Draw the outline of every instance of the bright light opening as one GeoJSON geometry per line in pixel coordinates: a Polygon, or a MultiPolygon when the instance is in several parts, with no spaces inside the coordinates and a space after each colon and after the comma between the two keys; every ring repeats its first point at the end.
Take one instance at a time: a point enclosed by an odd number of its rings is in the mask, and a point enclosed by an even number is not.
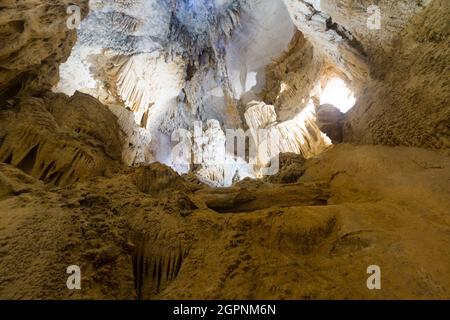
{"type": "Polygon", "coordinates": [[[345,113],[353,107],[356,101],[355,97],[353,93],[347,86],[343,80],[339,78],[333,78],[328,81],[322,91],[320,95],[320,104],[330,104],[338,108],[341,112],[345,113]]]}

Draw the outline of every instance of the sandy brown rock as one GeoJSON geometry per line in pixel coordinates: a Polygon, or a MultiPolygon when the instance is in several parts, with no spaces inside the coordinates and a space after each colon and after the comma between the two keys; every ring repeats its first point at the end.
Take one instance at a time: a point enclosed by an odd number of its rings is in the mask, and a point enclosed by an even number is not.
{"type": "MultiPolygon", "coordinates": [[[[449,61],[450,56],[448,43],[450,36],[448,22],[450,7],[448,1],[443,0],[423,1],[380,1],[376,3],[381,19],[380,29],[372,29],[367,25],[371,15],[367,10],[374,3],[365,0],[351,1],[321,1],[319,7],[315,1],[298,0],[285,0],[288,9],[297,27],[314,48],[314,52],[325,57],[325,67],[323,72],[319,73],[304,68],[294,69],[293,73],[296,79],[311,79],[316,82],[330,71],[342,77],[353,90],[358,100],[356,106],[348,113],[344,128],[344,141],[367,144],[401,145],[443,149],[449,147],[449,132],[448,125],[450,117],[448,103],[450,99],[448,87],[449,61]]],[[[280,84],[294,77],[290,74],[274,76],[280,84]]],[[[305,66],[312,58],[302,57],[305,66]]],[[[295,104],[300,105],[302,101],[298,99],[295,104]]]]}
{"type": "Polygon", "coordinates": [[[155,163],[147,166],[141,166],[136,169],[134,175],[134,181],[136,185],[140,191],[148,194],[157,195],[166,192],[171,189],[176,189],[181,191],[185,191],[186,187],[181,177],[169,167],[165,165],[159,163],[155,163]]]}
{"type": "Polygon", "coordinates": [[[395,54],[389,58],[385,57],[380,72],[384,74],[380,80],[369,83],[359,94],[357,105],[349,112],[344,128],[344,137],[346,141],[375,144],[416,146],[428,148],[439,148],[444,149],[450,147],[450,133],[449,129],[450,109],[449,105],[450,97],[449,84],[450,48],[448,44],[450,40],[450,29],[448,25],[448,18],[450,14],[450,4],[446,1],[434,0],[422,14],[415,17],[396,42],[395,54]]]}
{"type": "Polygon", "coordinates": [[[272,183],[285,183],[283,184],[293,183],[297,182],[299,178],[303,175],[304,171],[304,164],[306,160],[303,156],[298,154],[292,153],[281,153],[279,156],[279,169],[276,174],[265,177],[265,180],[272,183]]]}
{"type": "Polygon", "coordinates": [[[295,185],[273,185],[249,181],[234,189],[217,190],[206,188],[195,192],[174,190],[172,194],[154,196],[140,192],[133,182],[134,168],[110,178],[96,178],[64,189],[50,188],[31,178],[19,178],[24,174],[8,165],[0,166],[2,191],[7,184],[29,188],[16,197],[10,192],[4,193],[0,202],[0,238],[2,258],[0,262],[1,283],[0,298],[120,298],[259,299],[325,299],[449,298],[449,226],[448,209],[450,202],[447,182],[450,177],[450,163],[445,155],[420,149],[381,147],[358,147],[342,144],[326,152],[320,158],[308,160],[305,165],[306,172],[295,185]],[[65,268],[72,264],[80,264],[83,274],[82,291],[67,291],[65,268]],[[382,291],[371,291],[366,288],[367,267],[374,264],[382,268],[382,291]],[[315,186],[328,184],[329,200],[315,204],[299,201],[287,201],[289,195],[298,199],[311,196],[315,186]],[[224,212],[209,209],[206,203],[218,194],[234,194],[235,203],[224,212]],[[200,204],[187,215],[179,215],[186,195],[200,204]],[[251,205],[251,196],[260,200],[251,205]],[[34,274],[25,279],[22,274],[34,274]]]}

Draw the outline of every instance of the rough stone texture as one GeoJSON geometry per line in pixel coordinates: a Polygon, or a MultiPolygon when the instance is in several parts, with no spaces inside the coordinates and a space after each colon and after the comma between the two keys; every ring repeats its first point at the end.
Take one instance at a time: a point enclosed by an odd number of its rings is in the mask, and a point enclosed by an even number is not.
{"type": "Polygon", "coordinates": [[[348,84],[354,90],[358,100],[357,105],[348,113],[344,128],[344,137],[346,141],[361,143],[416,146],[431,148],[449,148],[449,121],[450,117],[448,81],[450,54],[448,45],[450,37],[448,21],[450,6],[448,2],[439,0],[429,1],[381,1],[377,3],[381,13],[381,30],[371,30],[367,25],[369,14],[366,9],[371,5],[371,1],[320,1],[320,5],[312,1],[286,0],[286,5],[296,25],[313,45],[315,51],[324,54],[329,65],[341,72],[348,84]]]}
{"type": "Polygon", "coordinates": [[[151,143],[152,141],[151,133],[141,126],[138,126],[135,121],[135,117],[132,111],[119,105],[109,105],[109,108],[113,114],[117,116],[117,122],[121,130],[123,143],[122,150],[122,162],[127,165],[131,165],[144,164],[154,162],[155,159],[152,153],[151,143]]]}
{"type": "Polygon", "coordinates": [[[273,104],[277,110],[277,118],[282,121],[291,119],[305,108],[311,96],[311,92],[314,88],[319,78],[324,71],[325,63],[323,57],[314,50],[314,48],[309,41],[305,39],[301,32],[297,32],[292,41],[288,49],[277,59],[267,67],[265,91],[262,93],[263,101],[269,104],[273,104]]]}
{"type": "MultiPolygon", "coordinates": [[[[91,12],[79,29],[79,39],[68,61],[61,66],[61,81],[53,90],[71,95],[76,90],[93,95],[103,103],[109,105],[118,118],[126,139],[123,155],[124,162],[128,164],[148,163],[155,160],[171,165],[170,152],[172,135],[179,129],[193,130],[194,121],[201,121],[206,125],[209,120],[217,120],[224,130],[243,126],[242,110],[238,110],[238,100],[242,94],[259,90],[263,83],[265,66],[286,47],[295,29],[282,2],[263,0],[194,1],[141,0],[137,1],[91,1],[91,12]],[[118,110],[115,106],[124,106],[133,112],[136,125],[129,121],[128,112],[118,110]],[[245,16],[246,23],[241,25],[240,16],[245,16]]],[[[204,166],[203,176],[217,177],[217,173],[204,166]]],[[[226,185],[230,185],[232,179],[225,178],[226,185]]],[[[223,181],[214,181],[219,185],[223,185],[223,181]]]]}
{"type": "Polygon", "coordinates": [[[259,102],[254,101],[248,104],[248,108],[245,114],[252,138],[257,142],[258,159],[257,163],[262,166],[266,165],[270,158],[276,156],[274,150],[269,149],[271,144],[275,144],[272,149],[275,149],[282,153],[293,153],[300,154],[306,158],[317,156],[331,145],[331,141],[319,128],[316,122],[316,114],[314,106],[311,99],[308,105],[297,115],[293,119],[282,122],[278,122],[274,121],[276,115],[274,106],[267,105],[263,102],[259,102]],[[263,143],[266,139],[269,143],[263,143]]]}
{"type": "Polygon", "coordinates": [[[51,88],[58,80],[58,70],[59,64],[67,59],[76,40],[76,31],[68,29],[66,23],[68,16],[66,12],[69,5],[74,4],[80,7],[82,15],[86,15],[88,8],[88,0],[57,0],[51,1],[21,0],[17,1],[9,0],[3,0],[0,6],[0,36],[1,40],[0,51],[0,101],[13,96],[23,89],[37,91],[51,88]]]}
{"type": "Polygon", "coordinates": [[[333,143],[339,143],[343,141],[343,127],[344,114],[338,109],[332,105],[325,105],[327,104],[319,106],[316,110],[317,120],[317,124],[321,131],[329,137],[333,143]]]}
{"type": "Polygon", "coordinates": [[[48,183],[59,185],[66,185],[93,176],[110,174],[119,165],[121,153],[121,145],[118,126],[115,117],[106,107],[90,96],[78,93],[69,98],[63,94],[56,94],[48,93],[41,97],[24,96],[12,102],[8,109],[0,111],[0,161],[16,166],[31,175],[48,183]]]}
{"type": "MultiPolygon", "coordinates": [[[[0,298],[46,298],[198,299],[449,299],[449,219],[448,215],[450,166],[447,156],[428,150],[401,147],[367,146],[353,146],[341,144],[326,152],[319,158],[305,161],[303,174],[297,183],[276,185],[259,181],[243,181],[234,188],[212,189],[203,186],[186,189],[170,189],[153,195],[141,192],[132,178],[142,170],[159,173],[160,181],[170,181],[176,174],[152,165],[144,169],[130,169],[111,178],[99,177],[64,188],[51,188],[7,164],[0,164],[0,236],[1,242],[0,277],[0,298]],[[82,290],[69,291],[65,288],[66,276],[65,268],[76,262],[83,270],[82,290]],[[382,290],[366,290],[367,267],[374,264],[382,266],[382,290]],[[24,278],[23,274],[35,275],[24,278]]],[[[149,179],[149,187],[167,186],[149,179]]]]}
{"type": "Polygon", "coordinates": [[[175,172],[171,168],[159,163],[156,163],[151,165],[138,167],[134,173],[134,180],[135,184],[140,191],[148,194],[157,195],[164,192],[171,192],[172,189],[182,190],[186,189],[183,182],[181,177],[175,172]]]}
{"type": "Polygon", "coordinates": [[[354,1],[344,0],[320,0],[320,10],[327,13],[337,25],[344,26],[352,35],[352,36],[360,45],[367,58],[370,69],[370,74],[372,78],[377,78],[381,74],[379,70],[384,70],[384,62],[387,56],[392,56],[397,54],[397,48],[398,38],[416,15],[422,15],[425,8],[433,2],[433,0],[421,0],[417,1],[405,0],[396,1],[380,0],[375,2],[371,0],[358,0],[354,1]],[[380,30],[368,28],[368,21],[371,25],[371,16],[375,17],[374,12],[368,9],[375,4],[377,6],[381,15],[380,30]]]}
{"type": "MultiPolygon", "coordinates": [[[[259,70],[269,56],[254,55],[258,65],[243,62],[253,57],[242,54],[244,42],[262,34],[263,27],[238,39],[241,70],[233,75],[226,73],[222,50],[214,52],[217,70],[210,72],[210,53],[197,57],[204,44],[224,49],[204,34],[209,1],[199,2],[199,21],[192,21],[192,11],[176,10],[174,28],[169,40],[177,42],[185,59],[206,59],[205,64],[188,64],[169,81],[187,76],[189,90],[173,90],[166,98],[170,103],[149,107],[152,97],[142,96],[141,79],[155,77],[138,68],[149,62],[147,54],[127,57],[138,49],[151,49],[152,35],[139,33],[153,23],[160,32],[171,31],[163,13],[160,20],[137,21],[132,18],[142,1],[92,1],[98,16],[89,23],[107,19],[112,24],[105,23],[93,39],[121,53],[102,51],[84,58],[96,60],[95,79],[116,77],[122,86],[103,86],[102,91],[92,91],[96,98],[78,92],[71,97],[46,91],[54,82],[56,65],[66,57],[75,36],[61,27],[63,2],[3,1],[0,14],[1,40],[14,45],[0,48],[0,299],[405,299],[450,299],[449,136],[449,2],[443,0],[425,1],[377,1],[386,15],[380,32],[364,30],[365,18],[358,16],[370,1],[316,1],[284,0],[294,21],[308,42],[298,34],[285,54],[269,66],[265,96],[273,105],[260,100],[255,91],[245,97],[256,102],[240,101],[230,91],[237,77],[246,94],[252,74],[260,85],[259,70]],[[127,164],[167,159],[163,155],[146,151],[147,144],[158,143],[159,151],[171,151],[169,137],[175,127],[189,128],[185,111],[207,121],[206,130],[199,133],[211,143],[196,145],[210,158],[223,155],[223,123],[237,123],[236,117],[245,120],[255,141],[258,128],[281,134],[280,149],[281,153],[278,174],[256,181],[246,177],[229,188],[211,188],[191,173],[182,177],[162,163],[126,168],[119,161],[127,158],[127,164]],[[309,94],[314,83],[332,71],[338,73],[356,92],[360,101],[345,118],[344,140],[360,143],[386,144],[391,146],[338,144],[334,146],[319,128],[339,138],[341,114],[328,106],[316,108],[309,94]],[[66,290],[67,265],[79,264],[82,271],[82,290],[66,290]],[[382,267],[382,290],[367,290],[367,267],[374,264],[382,267]],[[226,107],[213,103],[217,87],[221,88],[226,107]],[[154,121],[160,135],[139,131],[148,127],[148,121],[154,121]],[[135,101],[144,106],[134,121],[135,101]],[[95,98],[112,103],[114,114],[95,98]],[[120,75],[117,69],[134,70],[120,75]],[[130,111],[119,104],[125,101],[130,111]]],[[[217,1],[228,6],[229,15],[214,34],[228,37],[239,22],[251,28],[251,15],[236,14],[235,1],[217,1]]],[[[284,15],[277,2],[267,0],[253,2],[259,13],[276,12],[269,21],[284,15]]],[[[204,173],[216,183],[223,166],[204,173]]],[[[267,149],[261,148],[257,157],[267,158],[267,149]]],[[[146,4],[169,4],[155,0],[146,4]]],[[[264,38],[258,45],[272,42],[264,38]]]]}
{"type": "Polygon", "coordinates": [[[304,168],[305,158],[301,155],[293,153],[281,153],[279,156],[279,171],[277,174],[266,177],[265,180],[271,183],[279,183],[283,184],[294,183],[302,176],[305,170],[304,168]]]}
{"type": "Polygon", "coordinates": [[[370,83],[360,91],[357,105],[349,113],[344,127],[345,131],[344,136],[347,141],[361,143],[416,146],[428,148],[449,148],[450,144],[450,97],[449,84],[450,64],[450,28],[449,24],[450,8],[450,3],[446,1],[434,0],[424,12],[413,19],[410,26],[404,30],[400,38],[396,41],[395,54],[390,58],[385,59],[381,68],[382,79],[370,83]]]}
{"type": "MultiPolygon", "coordinates": [[[[292,0],[284,0],[294,22],[298,28],[313,45],[318,52],[324,55],[329,62],[345,75],[345,77],[351,81],[360,81],[366,79],[368,74],[368,69],[366,55],[363,48],[353,34],[346,29],[345,26],[335,24],[331,16],[317,8],[317,5],[311,4],[312,1],[292,0]]],[[[354,14],[353,7],[346,14],[354,14]]]]}

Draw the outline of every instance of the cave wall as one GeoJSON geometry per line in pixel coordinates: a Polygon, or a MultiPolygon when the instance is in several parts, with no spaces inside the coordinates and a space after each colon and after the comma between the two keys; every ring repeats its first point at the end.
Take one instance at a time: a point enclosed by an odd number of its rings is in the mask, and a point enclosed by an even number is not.
{"type": "MultiPolygon", "coordinates": [[[[341,144],[316,157],[322,151],[310,147],[329,145],[313,121],[313,112],[304,113],[304,121],[278,121],[275,108],[289,112],[307,93],[317,77],[330,66],[338,68],[358,93],[360,103],[346,116],[344,138],[355,143],[404,144],[425,147],[448,147],[449,1],[436,1],[411,21],[391,44],[389,50],[382,49],[373,37],[374,50],[350,23],[336,19],[358,37],[367,55],[362,64],[370,76],[354,81],[360,73],[345,65],[355,57],[350,42],[330,44],[339,51],[323,51],[316,41],[321,35],[304,35],[308,42],[299,41],[267,70],[271,78],[265,95],[275,106],[260,102],[246,104],[248,127],[276,130],[285,135],[283,151],[294,151],[315,157],[306,161],[299,155],[281,155],[279,174],[263,180],[244,180],[232,188],[211,189],[194,181],[185,180],[168,167],[158,164],[120,170],[122,144],[119,127],[121,123],[134,123],[134,114],[122,106],[112,107],[119,120],[98,99],[80,92],[71,97],[48,91],[57,74],[57,66],[66,56],[73,32],[67,40],[58,32],[36,37],[15,54],[0,55],[2,80],[0,103],[0,209],[1,226],[0,297],[7,299],[137,299],[293,299],[448,299],[450,285],[448,251],[449,246],[448,191],[449,172],[448,156],[429,150],[341,144]],[[375,262],[383,267],[385,290],[367,291],[365,268],[375,262]],[[78,262],[83,268],[83,290],[70,291],[63,285],[67,279],[65,267],[78,262]],[[283,82],[292,88],[278,94],[283,82]],[[20,88],[29,89],[15,96],[20,88]],[[352,59],[344,59],[347,52],[352,59]]],[[[35,1],[4,2],[0,5],[11,9],[16,4],[26,4],[23,11],[35,12],[25,19],[24,27],[44,13],[63,7],[60,1],[51,2],[55,7],[35,1]]],[[[179,120],[176,109],[156,110],[155,122],[166,132],[179,120]]],[[[1,30],[2,44],[12,42],[22,23],[8,21],[1,30]]],[[[220,124],[214,120],[207,123],[206,136],[223,147],[220,124]]],[[[129,124],[127,145],[148,143],[149,136],[139,136],[129,124]]],[[[351,18],[353,1],[336,1],[343,17],[351,18]]],[[[150,156],[132,149],[130,162],[150,156]]],[[[216,156],[215,144],[204,147],[209,156],[216,156]]],[[[203,174],[217,181],[215,168],[203,174]]],[[[309,1],[315,9],[320,1],[309,1]]],[[[315,20],[323,16],[314,10],[315,20]]],[[[171,97],[179,103],[185,97],[171,97]]],[[[16,18],[24,13],[19,8],[16,18]]]]}
{"type": "MultiPolygon", "coordinates": [[[[326,66],[334,68],[353,91],[358,99],[354,108],[348,112],[344,121],[344,141],[362,144],[404,145],[431,148],[449,148],[449,121],[450,117],[448,81],[450,56],[449,45],[449,2],[440,0],[428,1],[376,1],[380,14],[380,29],[369,28],[368,21],[372,13],[367,10],[374,3],[365,0],[351,1],[343,0],[337,1],[285,0],[286,5],[295,24],[309,42],[313,45],[316,55],[323,55],[326,66]]],[[[296,76],[319,81],[313,73],[297,69],[296,76]]],[[[280,75],[276,81],[281,82],[284,76],[280,75]]],[[[293,76],[288,74],[287,79],[293,76]]]]}
{"type": "MultiPolygon", "coordinates": [[[[295,25],[312,44],[317,52],[321,54],[333,65],[338,69],[351,81],[360,81],[367,78],[368,70],[366,53],[360,43],[353,34],[342,25],[337,25],[333,20],[332,13],[323,12],[321,6],[321,1],[301,0],[285,0],[286,6],[295,25]]],[[[352,7],[345,12],[350,15],[359,14],[352,7]]]]}
{"type": "Polygon", "coordinates": [[[385,61],[380,65],[379,78],[368,83],[359,93],[359,99],[356,106],[348,113],[344,128],[344,139],[349,142],[368,144],[403,145],[430,148],[450,148],[450,93],[449,89],[450,59],[450,2],[443,0],[436,0],[421,14],[416,16],[395,41],[395,54],[386,57],[385,61]]]}
{"type": "Polygon", "coordinates": [[[417,0],[419,1],[405,0],[394,1],[388,0],[321,0],[319,10],[331,16],[333,22],[339,26],[344,27],[351,36],[350,41],[353,41],[353,46],[359,49],[367,59],[370,70],[370,77],[377,78],[387,55],[388,57],[396,53],[398,37],[416,15],[423,14],[423,10],[434,0],[417,0]],[[379,11],[380,17],[380,29],[377,29],[376,22],[371,18],[375,18],[379,11]]]}
{"type": "MultiPolygon", "coordinates": [[[[79,39],[66,63],[60,65],[61,80],[53,90],[71,95],[76,90],[90,94],[109,106],[118,117],[120,126],[127,136],[124,146],[123,161],[129,165],[157,161],[178,168],[169,157],[175,143],[171,138],[178,129],[193,130],[195,120],[207,126],[209,120],[217,120],[223,130],[240,128],[246,125],[244,120],[245,104],[238,101],[243,97],[254,97],[262,88],[265,81],[265,67],[287,47],[295,31],[295,27],[283,3],[269,0],[242,0],[212,1],[196,1],[194,6],[184,7],[190,1],[131,1],[117,2],[109,1],[92,1],[90,14],[82,23],[78,32],[79,39]],[[117,106],[125,107],[134,115],[135,124],[129,121],[130,117],[127,111],[120,110],[117,106]]],[[[215,140],[210,138],[209,142],[213,146],[215,140]]]]}
{"type": "MultiPolygon", "coordinates": [[[[276,118],[269,127],[283,127],[285,123],[303,124],[292,122],[310,102],[310,94],[317,82],[331,68],[337,70],[359,97],[357,105],[344,117],[343,141],[361,144],[405,145],[432,148],[449,148],[448,72],[449,68],[449,3],[443,0],[425,1],[378,2],[383,18],[380,30],[371,30],[366,27],[368,1],[315,1],[285,0],[287,11],[299,30],[285,53],[270,63],[265,73],[266,83],[257,103],[274,106],[276,118]]],[[[107,18],[111,13],[117,20],[114,35],[105,40],[110,47],[118,46],[130,35],[134,40],[120,54],[112,49],[88,52],[85,58],[95,62],[97,67],[89,71],[94,80],[103,79],[104,91],[85,91],[111,106],[121,125],[125,140],[108,131],[107,136],[125,143],[122,160],[128,164],[156,161],[166,162],[171,147],[170,136],[176,128],[190,128],[195,115],[204,122],[211,118],[218,119],[221,125],[250,127],[251,119],[245,119],[246,104],[229,103],[223,88],[225,72],[211,68],[211,56],[201,54],[196,65],[184,64],[183,56],[175,58],[158,51],[135,54],[151,41],[142,35],[143,23],[122,15],[126,11],[135,14],[137,6],[126,6],[126,10],[101,12],[107,18]],[[157,101],[145,94],[147,83],[152,83],[152,95],[166,97],[157,101]],[[154,67],[150,73],[140,67],[148,63],[154,67]],[[119,103],[124,101],[129,110],[120,110],[119,103]],[[173,74],[167,71],[171,64],[177,65],[173,74]],[[241,114],[227,112],[240,107],[241,114]],[[121,99],[111,99],[111,91],[121,99]],[[163,72],[167,77],[154,76],[163,72]]],[[[40,118],[45,123],[55,123],[54,105],[81,105],[79,112],[88,118],[96,113],[83,109],[93,105],[100,105],[97,100],[76,94],[73,101],[66,97],[44,93],[58,81],[58,65],[66,60],[75,41],[77,35],[66,27],[68,2],[4,1],[0,15],[2,45],[0,49],[0,94],[3,109],[1,135],[2,161],[25,167],[26,171],[48,180],[44,172],[51,164],[43,160],[43,168],[36,169],[33,163],[43,151],[53,153],[60,147],[65,149],[65,142],[46,150],[43,146],[51,135],[60,136],[62,122],[48,130],[40,128],[40,118]],[[36,96],[10,100],[20,91],[36,96]],[[26,123],[14,126],[14,120],[26,123]]],[[[268,57],[257,51],[271,43],[267,40],[243,45],[264,34],[261,23],[250,33],[250,23],[237,24],[237,15],[228,19],[226,25],[248,30],[231,42],[228,48],[233,56],[233,46],[244,55],[235,69],[226,59],[221,62],[229,69],[231,92],[240,86],[238,97],[258,86],[263,67],[287,40],[286,36],[281,37],[268,57]],[[254,84],[249,77],[255,71],[258,75],[254,84]]],[[[110,143],[105,139],[98,140],[99,135],[88,122],[70,130],[71,141],[78,141],[94,155],[92,171],[73,175],[104,174],[101,167],[110,160],[115,163],[121,158],[118,146],[113,153],[102,145],[110,143]],[[93,135],[95,144],[93,152],[89,140],[85,141],[75,129],[93,135]]],[[[299,151],[297,143],[301,143],[301,134],[286,135],[287,151],[299,151]]],[[[95,23],[91,22],[80,43],[99,48],[88,37],[95,23]]],[[[116,124],[117,119],[103,109],[100,115],[116,124]]],[[[78,1],[83,16],[87,15],[87,1],[78,1]]],[[[279,6],[272,5],[274,17],[283,16],[279,6]]],[[[290,31],[290,23],[283,23],[281,30],[290,31]]],[[[71,161],[59,165],[71,171],[71,161]]],[[[260,2],[259,13],[264,12],[266,2],[260,2]]],[[[65,80],[75,79],[77,74],[68,73],[65,80]]],[[[75,157],[77,148],[66,158],[75,157]]],[[[58,177],[63,180],[72,181],[69,177],[58,177]]],[[[266,37],[274,37],[273,29],[266,37]]],[[[101,1],[94,4],[100,7],[101,1]]]]}
{"type": "Polygon", "coordinates": [[[66,23],[68,18],[67,9],[69,5],[76,5],[80,7],[81,18],[86,15],[88,8],[88,0],[60,0],[48,1],[26,0],[3,0],[0,5],[0,36],[1,40],[0,49],[0,99],[2,100],[13,96],[23,89],[36,92],[44,89],[48,89],[58,81],[58,70],[59,64],[67,59],[76,40],[76,32],[68,28],[66,23]]]}
{"type": "Polygon", "coordinates": [[[287,50],[281,56],[274,60],[266,67],[266,82],[264,90],[261,95],[263,101],[276,107],[277,117],[280,121],[285,121],[293,118],[305,108],[310,99],[311,93],[316,85],[318,80],[325,70],[326,66],[325,60],[323,55],[315,49],[311,42],[306,39],[299,30],[294,36],[287,50]]]}
{"type": "Polygon", "coordinates": [[[117,123],[117,117],[94,97],[79,92],[70,97],[64,94],[55,94],[49,90],[59,81],[59,65],[68,58],[77,38],[76,31],[69,28],[70,15],[68,9],[70,5],[77,5],[80,10],[80,19],[86,16],[88,9],[88,1],[29,1],[2,1],[0,15],[0,162],[15,166],[31,176],[53,185],[66,186],[78,181],[89,179],[95,176],[107,176],[118,170],[121,165],[122,142],[124,138],[117,123]]]}

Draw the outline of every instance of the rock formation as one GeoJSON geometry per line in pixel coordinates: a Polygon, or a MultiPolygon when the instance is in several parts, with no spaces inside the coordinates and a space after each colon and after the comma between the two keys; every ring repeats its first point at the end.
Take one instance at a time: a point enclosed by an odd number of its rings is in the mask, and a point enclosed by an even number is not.
{"type": "Polygon", "coordinates": [[[450,299],[450,159],[450,115],[448,81],[450,58],[450,4],[447,0],[395,1],[293,0],[118,0],[64,1],[5,0],[0,5],[0,299],[450,299]],[[352,95],[350,112],[342,111],[339,100],[323,103],[323,94],[336,78],[352,95]],[[382,290],[367,289],[367,268],[375,264],[382,269],[382,290]],[[77,265],[82,273],[81,290],[67,289],[67,266],[77,265]]]}
{"type": "Polygon", "coordinates": [[[343,132],[342,123],[346,116],[338,109],[332,105],[323,104],[319,106],[316,111],[317,115],[317,124],[320,130],[326,134],[332,141],[334,143],[341,143],[343,139],[343,132]]]}
{"type": "Polygon", "coordinates": [[[83,178],[94,176],[102,176],[114,171],[118,167],[121,155],[121,148],[119,130],[115,116],[103,105],[90,96],[78,93],[70,98],[62,94],[49,93],[41,97],[22,97],[12,102],[6,110],[0,110],[0,116],[2,123],[0,161],[17,167],[40,180],[60,186],[71,184],[83,178]]]}
{"type": "Polygon", "coordinates": [[[22,89],[37,91],[50,88],[58,82],[58,65],[67,59],[76,40],[76,32],[67,28],[67,11],[69,4],[77,5],[81,15],[86,15],[88,8],[88,1],[86,0],[44,2],[29,0],[14,1],[10,0],[2,1],[0,17],[2,43],[0,47],[0,99],[3,101],[15,95],[22,89]]]}

